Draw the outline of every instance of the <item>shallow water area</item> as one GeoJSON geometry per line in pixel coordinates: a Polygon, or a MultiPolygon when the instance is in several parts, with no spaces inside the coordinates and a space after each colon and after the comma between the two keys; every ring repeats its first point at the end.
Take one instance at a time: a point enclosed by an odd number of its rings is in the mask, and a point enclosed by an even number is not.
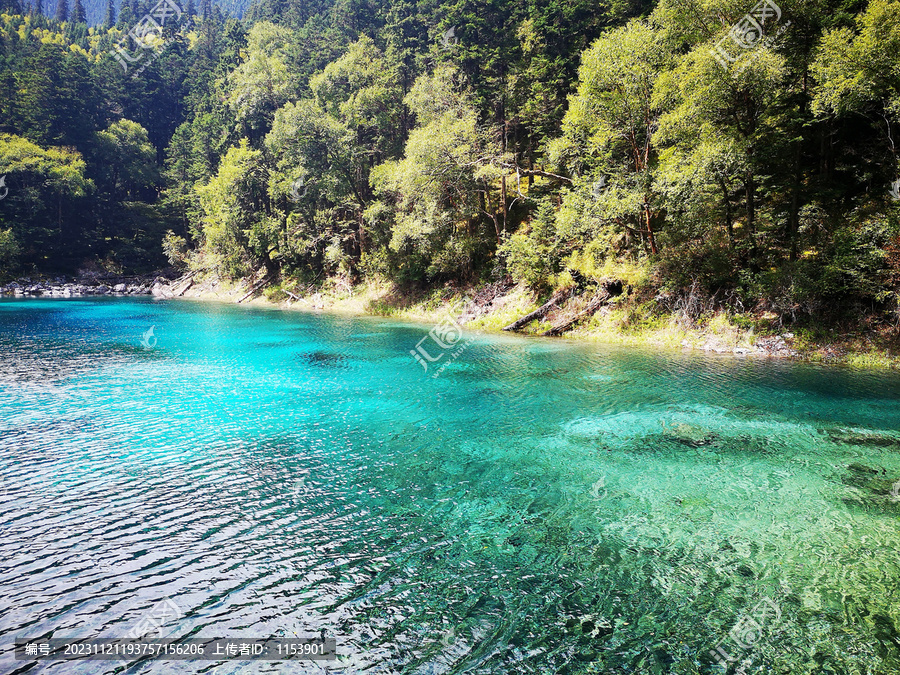
{"type": "Polygon", "coordinates": [[[451,348],[425,371],[410,353],[432,327],[375,319],[261,310],[214,303],[100,298],[0,301],[0,673],[672,673],[844,673],[900,673],[900,375],[760,359],[726,358],[466,333],[451,364],[451,348]],[[81,662],[16,661],[11,648],[14,638],[124,637],[161,605],[173,608],[155,630],[163,637],[335,637],[339,658],[322,662],[181,661],[81,662]]]}

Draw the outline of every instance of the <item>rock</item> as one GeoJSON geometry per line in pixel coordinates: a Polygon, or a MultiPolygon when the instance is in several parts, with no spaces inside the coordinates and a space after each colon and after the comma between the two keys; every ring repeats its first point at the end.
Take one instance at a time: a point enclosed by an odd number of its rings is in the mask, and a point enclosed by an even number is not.
{"type": "Polygon", "coordinates": [[[737,355],[745,355],[750,353],[750,349],[742,347],[736,347],[733,349],[733,353],[737,355]]]}
{"type": "Polygon", "coordinates": [[[121,283],[114,286],[113,291],[117,293],[125,293],[127,289],[127,287],[125,283],[121,283]]]}
{"type": "Polygon", "coordinates": [[[95,288],[95,293],[103,295],[105,295],[109,293],[109,287],[105,285],[100,285],[95,288]]]}
{"type": "MultiPolygon", "coordinates": [[[[829,437],[833,442],[850,445],[877,447],[887,447],[900,446],[900,438],[889,435],[885,433],[871,433],[840,430],[835,432],[830,432],[829,437]]],[[[851,464],[849,468],[854,469],[862,465],[851,464]]]]}
{"type": "Polygon", "coordinates": [[[670,428],[664,435],[670,439],[685,445],[695,448],[711,444],[715,441],[716,435],[706,430],[687,424],[682,423],[670,428]]]}

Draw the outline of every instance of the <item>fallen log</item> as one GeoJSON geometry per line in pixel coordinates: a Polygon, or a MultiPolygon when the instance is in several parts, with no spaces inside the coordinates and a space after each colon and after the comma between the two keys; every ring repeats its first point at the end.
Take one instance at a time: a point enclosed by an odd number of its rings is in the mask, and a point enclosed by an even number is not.
{"type": "Polygon", "coordinates": [[[269,283],[269,277],[267,276],[261,280],[253,285],[249,291],[242,297],[236,301],[236,304],[239,304],[256,293],[259,289],[263,287],[269,283]]]}
{"type": "Polygon", "coordinates": [[[188,279],[186,284],[181,288],[182,289],[175,294],[176,297],[180,297],[184,295],[184,294],[193,284],[193,279],[188,279]]]}
{"type": "Polygon", "coordinates": [[[178,279],[170,286],[173,297],[181,297],[194,283],[193,278],[201,272],[206,271],[206,268],[190,272],[178,279]],[[174,290],[178,288],[179,284],[185,284],[179,291],[174,290]]]}
{"type": "Polygon", "coordinates": [[[578,322],[594,314],[613,297],[620,295],[623,287],[622,282],[617,280],[611,280],[602,282],[600,294],[593,298],[584,309],[573,317],[551,328],[542,334],[542,336],[558,336],[572,328],[578,322]]]}
{"type": "Polygon", "coordinates": [[[574,290],[574,287],[571,287],[557,291],[549,301],[537,309],[512,323],[507,326],[502,328],[503,331],[515,331],[519,330],[533,321],[544,317],[547,313],[561,302],[569,297],[574,290]]]}

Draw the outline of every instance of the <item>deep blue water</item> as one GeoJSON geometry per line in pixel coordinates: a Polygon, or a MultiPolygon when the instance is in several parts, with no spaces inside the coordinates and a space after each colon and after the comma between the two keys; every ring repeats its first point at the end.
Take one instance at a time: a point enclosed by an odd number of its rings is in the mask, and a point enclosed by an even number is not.
{"type": "Polygon", "coordinates": [[[900,652],[900,376],[759,359],[723,358],[468,333],[426,371],[409,355],[431,326],[200,303],[105,299],[0,301],[0,673],[123,673],[122,663],[14,661],[13,638],[124,637],[155,615],[156,637],[335,637],[340,658],[330,662],[131,662],[132,673],[722,673],[745,665],[745,673],[899,673],[900,652]]]}

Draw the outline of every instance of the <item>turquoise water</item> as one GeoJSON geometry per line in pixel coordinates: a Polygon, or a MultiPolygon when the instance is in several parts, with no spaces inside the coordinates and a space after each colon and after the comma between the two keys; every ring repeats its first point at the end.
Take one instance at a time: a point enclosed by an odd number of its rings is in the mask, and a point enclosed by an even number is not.
{"type": "Polygon", "coordinates": [[[332,662],[132,662],[127,673],[724,673],[900,673],[900,479],[900,377],[787,363],[578,345],[562,341],[466,334],[451,365],[425,372],[409,353],[431,328],[376,319],[299,314],[205,303],[98,300],[0,300],[0,672],[123,673],[123,664],[13,661],[11,643],[15,637],[123,637],[156,612],[155,637],[335,637],[340,659],[332,662]]]}

